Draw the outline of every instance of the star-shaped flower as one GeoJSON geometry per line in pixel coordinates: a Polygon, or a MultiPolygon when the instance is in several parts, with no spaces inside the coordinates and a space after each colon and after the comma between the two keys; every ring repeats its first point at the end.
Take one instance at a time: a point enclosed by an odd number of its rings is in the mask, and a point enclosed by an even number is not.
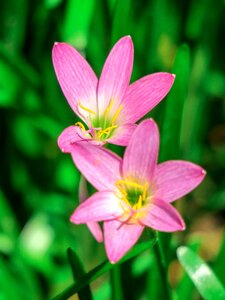
{"type": "Polygon", "coordinates": [[[98,191],[79,206],[75,211],[71,217],[71,221],[76,224],[92,222],[104,221],[104,239],[107,256],[112,263],[117,262],[138,240],[145,226],[149,227],[156,230],[167,232],[172,232],[186,229],[182,218],[176,210],[170,203],[185,195],[191,191],[201,183],[206,173],[200,166],[186,161],[172,160],[157,165],[159,146],[159,133],[156,123],[151,119],[147,119],[139,124],[135,130],[125,151],[123,159],[106,149],[91,144],[87,142],[78,142],[73,144],[71,154],[76,165],[81,172],[86,178],[98,191]]]}
{"type": "Polygon", "coordinates": [[[71,145],[75,142],[81,140],[86,140],[92,143],[100,145],[108,142],[114,144],[126,146],[136,126],[135,123],[158,104],[168,93],[174,81],[174,75],[167,73],[157,73],[146,76],[129,85],[133,64],[133,44],[130,36],[125,36],[118,41],[111,51],[105,63],[99,81],[88,63],[77,50],[65,43],[55,43],[52,56],[54,68],[61,88],[69,104],[75,113],[79,116],[82,121],[65,129],[59,137],[58,142],[60,149],[64,152],[71,152],[71,145]]]}

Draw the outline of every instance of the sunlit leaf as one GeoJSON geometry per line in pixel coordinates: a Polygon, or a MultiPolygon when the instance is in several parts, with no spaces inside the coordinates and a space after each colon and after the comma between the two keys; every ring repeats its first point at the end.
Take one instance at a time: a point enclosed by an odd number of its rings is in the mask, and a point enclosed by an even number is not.
{"type": "MultiPolygon", "coordinates": [[[[176,294],[178,299],[187,300],[189,300],[193,298],[193,293],[196,292],[195,286],[187,273],[185,273],[182,277],[177,287],[176,288],[176,294]]],[[[201,244],[200,238],[196,237],[189,239],[187,243],[188,247],[196,253],[200,248],[201,244]]]]}
{"type": "Polygon", "coordinates": [[[61,4],[61,2],[64,0],[45,0],[45,4],[47,8],[52,9],[56,7],[61,4]]]}
{"type": "Polygon", "coordinates": [[[32,217],[22,230],[19,241],[19,251],[21,255],[31,266],[40,270],[48,276],[51,272],[53,265],[50,256],[50,251],[49,253],[50,248],[53,243],[55,234],[51,227],[48,223],[48,218],[43,214],[37,214],[32,217]]]}
{"type": "Polygon", "coordinates": [[[66,10],[62,32],[63,40],[70,43],[78,49],[82,50],[86,47],[88,35],[91,19],[93,16],[93,12],[95,0],[85,0],[81,1],[77,0],[68,0],[66,10]]]}
{"type": "Polygon", "coordinates": [[[223,240],[222,238],[220,249],[218,254],[215,260],[215,262],[213,266],[213,269],[223,285],[225,286],[225,278],[224,274],[225,266],[225,261],[224,257],[225,253],[225,230],[223,233],[223,240]]]}
{"type": "Polygon", "coordinates": [[[177,253],[178,259],[181,264],[190,277],[197,289],[201,295],[205,300],[215,300],[213,299],[221,300],[225,300],[225,290],[224,288],[213,272],[209,267],[200,257],[187,247],[183,246],[178,248],[177,253]]]}

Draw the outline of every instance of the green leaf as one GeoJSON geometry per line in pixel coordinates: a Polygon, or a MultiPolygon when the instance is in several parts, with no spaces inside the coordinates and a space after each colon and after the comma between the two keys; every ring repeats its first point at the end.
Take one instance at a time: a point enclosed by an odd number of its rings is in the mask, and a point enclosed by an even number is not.
{"type": "Polygon", "coordinates": [[[10,264],[5,261],[0,255],[0,290],[3,294],[6,297],[2,299],[18,299],[21,295],[20,293],[18,281],[14,281],[12,274],[12,271],[10,267],[10,264]],[[12,287],[13,285],[13,289],[12,287]]]}
{"type": "MultiPolygon", "coordinates": [[[[11,73],[16,77],[23,81],[24,85],[30,85],[30,87],[37,89],[40,85],[40,79],[38,74],[34,68],[34,67],[27,63],[27,62],[23,57],[16,55],[10,53],[4,44],[0,42],[0,59],[7,65],[10,70],[11,68],[11,73]]],[[[9,87],[12,85],[8,85],[9,87]]]]}
{"type": "Polygon", "coordinates": [[[109,51],[109,44],[108,37],[109,25],[108,27],[109,18],[107,14],[107,9],[106,11],[105,6],[101,5],[101,1],[96,1],[95,9],[94,10],[93,15],[94,13],[94,18],[92,19],[91,26],[92,31],[90,35],[88,40],[87,51],[87,57],[88,61],[92,67],[98,77],[100,76],[102,69],[102,67],[109,51]]]}
{"type": "MultiPolygon", "coordinates": [[[[183,115],[184,106],[186,101],[187,95],[187,90],[190,73],[190,56],[189,49],[187,45],[181,45],[177,51],[174,63],[172,69],[172,71],[176,76],[174,84],[165,101],[165,113],[164,115],[161,133],[160,157],[159,160],[163,161],[171,159],[177,159],[180,155],[180,144],[183,115]]],[[[171,235],[167,233],[160,232],[159,234],[165,255],[165,259],[168,265],[169,263],[171,235]]]]}
{"type": "MultiPolygon", "coordinates": [[[[67,253],[69,262],[73,273],[73,277],[75,282],[79,280],[85,273],[84,269],[80,260],[76,253],[70,248],[68,248],[67,253]]],[[[77,292],[80,300],[91,300],[93,299],[89,285],[86,285],[84,288],[77,292]]]]}
{"type": "Polygon", "coordinates": [[[129,30],[129,25],[131,10],[131,0],[118,0],[115,7],[115,13],[113,19],[112,31],[111,38],[111,46],[117,42],[119,38],[126,35],[130,33],[129,30]]]}
{"type": "Polygon", "coordinates": [[[211,209],[212,211],[215,210],[221,210],[225,208],[225,189],[219,190],[218,188],[217,191],[208,199],[207,203],[207,207],[211,209]]]}
{"type": "Polygon", "coordinates": [[[186,101],[187,95],[188,84],[190,72],[190,58],[189,49],[187,45],[183,45],[178,49],[172,71],[176,76],[174,84],[165,101],[166,108],[165,109],[165,113],[163,121],[163,126],[161,132],[161,145],[160,160],[176,159],[179,155],[180,149],[180,142],[182,119],[183,115],[184,105],[186,101]]]}
{"type": "MultiPolygon", "coordinates": [[[[193,293],[196,293],[196,290],[194,285],[189,276],[185,273],[182,277],[177,287],[176,288],[177,299],[188,300],[193,298],[193,293]]],[[[188,247],[190,247],[195,253],[199,250],[201,245],[201,240],[198,238],[200,237],[191,237],[191,238],[187,243],[188,247]]]]}
{"type": "Polygon", "coordinates": [[[45,4],[48,9],[53,9],[61,4],[62,0],[45,0],[45,4]]]}
{"type": "Polygon", "coordinates": [[[29,1],[25,0],[19,0],[17,1],[12,0],[1,2],[1,13],[0,20],[1,36],[1,40],[5,41],[6,46],[7,44],[8,51],[12,52],[21,51],[24,44],[26,29],[27,16],[28,12],[29,1]]]}
{"type": "Polygon", "coordinates": [[[2,191],[0,189],[0,253],[9,254],[13,251],[19,232],[19,226],[17,223],[16,217],[14,213],[14,212],[10,206],[9,202],[6,198],[2,191]]]}
{"type": "Polygon", "coordinates": [[[190,81],[188,94],[184,109],[182,125],[181,142],[181,147],[184,158],[195,162],[199,162],[202,158],[202,146],[201,141],[205,126],[208,121],[205,112],[206,104],[208,99],[206,96],[204,87],[205,83],[206,75],[210,61],[210,58],[205,48],[199,45],[199,48],[195,50],[193,61],[190,78],[190,81]]]}
{"type": "Polygon", "coordinates": [[[49,277],[53,269],[53,263],[51,259],[51,254],[50,250],[54,243],[55,234],[53,231],[51,226],[48,221],[49,221],[48,217],[43,213],[38,213],[32,216],[26,224],[23,229],[19,237],[18,244],[18,248],[17,250],[23,260],[30,264],[33,268],[45,273],[49,277]]]}
{"type": "Polygon", "coordinates": [[[219,252],[216,258],[213,270],[214,270],[216,274],[223,284],[224,286],[225,284],[225,278],[224,274],[225,266],[225,261],[224,257],[225,253],[225,229],[223,235],[223,240],[221,244],[219,252]]]}
{"type": "Polygon", "coordinates": [[[181,264],[190,277],[197,289],[201,296],[206,300],[225,300],[225,290],[221,283],[213,272],[203,260],[196,254],[190,249],[187,247],[183,246],[178,248],[177,253],[178,259],[181,264]]]}
{"type": "Polygon", "coordinates": [[[85,0],[81,1],[77,0],[68,0],[67,3],[66,12],[63,27],[63,40],[67,41],[74,45],[77,48],[82,50],[86,47],[91,20],[93,16],[93,12],[94,8],[95,0],[85,0]]]}
{"type": "Polygon", "coordinates": [[[59,160],[57,169],[55,175],[55,179],[56,185],[63,189],[67,191],[74,191],[75,187],[78,187],[80,178],[80,175],[78,171],[74,166],[71,161],[70,157],[64,156],[59,160]],[[67,179],[69,178],[70,180],[67,179]]]}
{"type": "MultiPolygon", "coordinates": [[[[100,276],[114,267],[114,265],[107,261],[105,261],[80,278],[78,282],[72,285],[65,290],[60,294],[52,299],[53,300],[60,300],[67,299],[71,296],[76,293],[85,286],[96,279],[100,276]]],[[[156,241],[155,239],[151,239],[150,241],[140,243],[134,246],[132,250],[117,263],[120,264],[136,256],[143,251],[153,247],[156,241]]]]}

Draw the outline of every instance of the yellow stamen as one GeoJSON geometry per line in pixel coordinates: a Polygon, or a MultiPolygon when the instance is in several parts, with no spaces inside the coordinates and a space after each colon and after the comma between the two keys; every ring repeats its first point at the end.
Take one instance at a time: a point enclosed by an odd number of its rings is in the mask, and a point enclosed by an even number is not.
{"type": "Polygon", "coordinates": [[[113,129],[117,128],[117,125],[112,126],[108,127],[103,130],[100,129],[97,134],[99,139],[100,138],[101,138],[103,134],[106,134],[106,138],[107,138],[111,131],[113,129]]]}
{"type": "Polygon", "coordinates": [[[123,195],[123,196],[127,197],[127,192],[121,187],[120,186],[119,184],[118,186],[116,182],[116,184],[118,189],[123,195]]]}
{"type": "Polygon", "coordinates": [[[137,210],[141,208],[143,203],[144,197],[143,199],[143,195],[139,195],[139,197],[138,201],[133,207],[134,210],[137,210]]]}
{"type": "Polygon", "coordinates": [[[84,126],[81,122],[76,122],[75,125],[80,127],[83,131],[87,131],[86,130],[84,126]]]}
{"type": "Polygon", "coordinates": [[[120,113],[122,109],[122,105],[121,104],[115,113],[112,119],[112,124],[113,126],[120,113]]]}
{"type": "Polygon", "coordinates": [[[109,105],[105,111],[104,114],[104,118],[107,119],[109,113],[114,103],[114,99],[111,99],[109,105]]]}
{"type": "Polygon", "coordinates": [[[136,187],[142,189],[144,189],[143,185],[137,184],[137,183],[125,180],[118,180],[116,183],[117,186],[121,184],[124,184],[129,186],[136,187]]]}
{"type": "Polygon", "coordinates": [[[96,114],[94,111],[84,106],[79,102],[78,101],[78,105],[84,110],[92,114],[96,114]]]}
{"type": "Polygon", "coordinates": [[[142,198],[145,199],[146,197],[148,185],[148,183],[147,181],[144,185],[144,189],[142,194],[142,198]]]}

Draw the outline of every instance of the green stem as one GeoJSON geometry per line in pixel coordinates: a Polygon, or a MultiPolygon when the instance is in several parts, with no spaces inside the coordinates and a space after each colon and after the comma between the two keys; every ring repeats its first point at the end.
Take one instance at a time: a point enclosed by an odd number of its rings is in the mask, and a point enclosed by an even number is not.
{"type": "Polygon", "coordinates": [[[163,296],[164,294],[163,300],[172,300],[171,292],[171,288],[167,278],[168,270],[168,269],[165,257],[162,246],[160,238],[157,231],[156,233],[155,231],[155,236],[157,241],[154,246],[155,258],[156,256],[156,261],[160,275],[163,289],[163,296]]]}
{"type": "Polygon", "coordinates": [[[115,300],[123,300],[123,293],[121,283],[121,272],[120,267],[119,265],[115,265],[111,271],[111,275],[112,293],[112,299],[115,300]]]}
{"type": "MultiPolygon", "coordinates": [[[[108,271],[112,269],[115,265],[113,265],[107,261],[105,261],[87,273],[81,276],[78,281],[67,288],[62,292],[53,298],[51,299],[54,300],[65,300],[72,296],[73,294],[77,293],[80,289],[84,288],[87,284],[89,284],[103,274],[108,271]]],[[[151,239],[151,240],[144,242],[138,244],[134,246],[132,250],[119,261],[118,264],[120,264],[138,255],[144,251],[150,248],[154,245],[156,241],[155,239],[151,239]]]]}

